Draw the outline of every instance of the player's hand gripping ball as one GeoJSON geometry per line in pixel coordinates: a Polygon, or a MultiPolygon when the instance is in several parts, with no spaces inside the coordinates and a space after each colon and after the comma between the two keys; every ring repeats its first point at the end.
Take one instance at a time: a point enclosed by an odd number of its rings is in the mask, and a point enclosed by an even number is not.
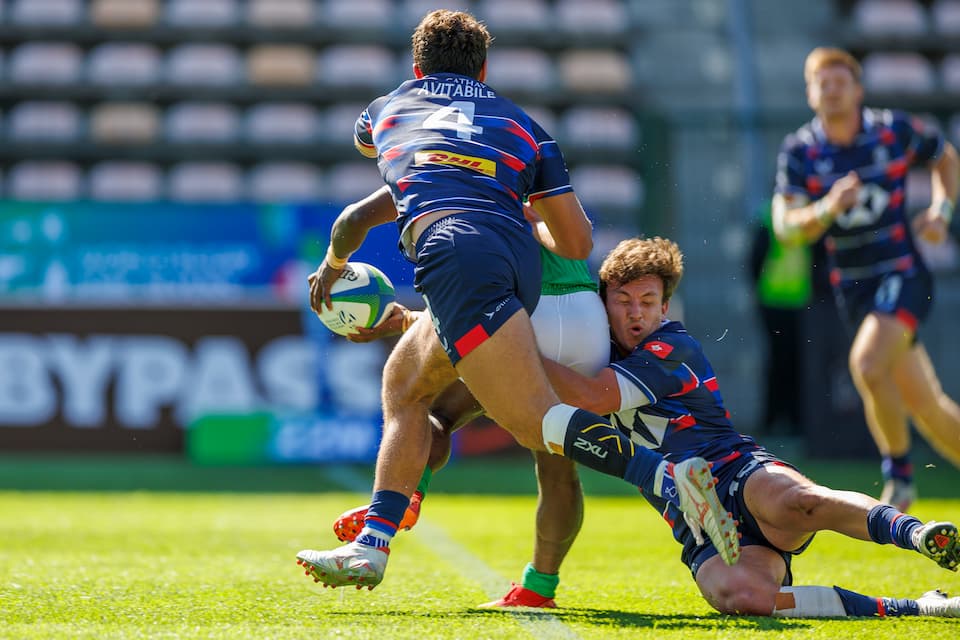
{"type": "Polygon", "coordinates": [[[334,333],[344,336],[355,333],[357,327],[374,328],[389,317],[396,301],[395,289],[387,276],[374,266],[360,262],[347,262],[338,279],[331,288],[332,311],[321,305],[321,312],[317,314],[324,325],[334,333]]]}

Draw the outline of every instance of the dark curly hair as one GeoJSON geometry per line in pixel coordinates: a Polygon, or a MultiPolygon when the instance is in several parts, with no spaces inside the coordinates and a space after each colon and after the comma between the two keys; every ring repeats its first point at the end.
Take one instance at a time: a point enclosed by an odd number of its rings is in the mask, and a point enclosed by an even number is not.
{"type": "Polygon", "coordinates": [[[414,32],[412,38],[413,61],[425,75],[437,73],[453,73],[478,79],[487,55],[487,50],[493,39],[484,25],[468,13],[445,10],[435,10],[424,17],[414,32]]]}

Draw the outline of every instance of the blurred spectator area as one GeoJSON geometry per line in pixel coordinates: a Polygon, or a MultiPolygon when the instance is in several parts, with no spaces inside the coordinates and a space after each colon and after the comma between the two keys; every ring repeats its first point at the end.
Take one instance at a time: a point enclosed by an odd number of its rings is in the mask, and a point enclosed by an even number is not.
{"type": "Polygon", "coordinates": [[[845,25],[840,41],[862,61],[867,101],[874,104],[899,107],[918,113],[939,124],[949,139],[956,144],[960,141],[960,0],[837,0],[840,22],[845,25]]]}
{"type": "Polygon", "coordinates": [[[410,32],[425,12],[438,7],[469,9],[488,23],[497,40],[489,59],[490,84],[529,110],[561,144],[591,212],[633,225],[643,203],[645,169],[636,150],[642,141],[639,113],[646,107],[638,87],[634,46],[637,34],[656,21],[623,0],[477,0],[470,2],[399,0],[0,0],[0,198],[33,200],[90,198],[117,201],[160,199],[203,201],[349,200],[368,193],[380,184],[373,163],[364,164],[352,147],[353,122],[368,102],[411,76],[410,32]]]}

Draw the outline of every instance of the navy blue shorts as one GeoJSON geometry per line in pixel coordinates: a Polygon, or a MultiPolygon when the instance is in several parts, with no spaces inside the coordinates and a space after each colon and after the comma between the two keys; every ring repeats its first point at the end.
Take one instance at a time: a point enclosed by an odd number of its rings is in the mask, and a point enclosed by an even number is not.
{"type": "MultiPolygon", "coordinates": [[[[806,549],[813,537],[799,549],[788,552],[775,547],[765,537],[755,519],[746,506],[742,489],[748,477],[766,465],[778,465],[794,468],[758,445],[748,445],[719,460],[713,460],[712,473],[718,481],[716,488],[718,496],[726,509],[739,521],[740,546],[760,545],[769,548],[782,557],[786,566],[786,571],[783,586],[792,585],[791,558],[806,549]]],[[[675,539],[683,545],[681,559],[689,568],[694,578],[704,562],[719,553],[705,535],[703,544],[699,544],[678,509],[670,505],[664,516],[671,526],[675,539]]]]}
{"type": "Polygon", "coordinates": [[[415,289],[423,296],[443,347],[454,365],[494,333],[521,308],[532,314],[540,298],[541,274],[539,246],[531,232],[516,222],[503,216],[486,213],[461,213],[444,217],[427,227],[418,238],[416,246],[417,263],[414,274],[415,289]]]}
{"type": "Polygon", "coordinates": [[[926,319],[931,309],[933,300],[933,282],[930,273],[925,269],[917,268],[908,273],[890,273],[883,276],[842,285],[835,289],[838,305],[854,334],[864,319],[871,311],[894,316],[915,332],[919,324],[926,319]]]}

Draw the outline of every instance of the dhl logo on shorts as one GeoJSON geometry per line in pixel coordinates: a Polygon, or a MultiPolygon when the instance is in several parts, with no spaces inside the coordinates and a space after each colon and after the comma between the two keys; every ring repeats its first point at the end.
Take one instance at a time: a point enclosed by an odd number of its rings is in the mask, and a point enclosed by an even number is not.
{"type": "Polygon", "coordinates": [[[492,160],[460,154],[452,154],[444,151],[436,150],[426,150],[415,153],[414,162],[415,166],[421,166],[427,164],[439,164],[455,166],[470,169],[481,173],[488,176],[495,177],[496,173],[496,163],[492,160]]]}

